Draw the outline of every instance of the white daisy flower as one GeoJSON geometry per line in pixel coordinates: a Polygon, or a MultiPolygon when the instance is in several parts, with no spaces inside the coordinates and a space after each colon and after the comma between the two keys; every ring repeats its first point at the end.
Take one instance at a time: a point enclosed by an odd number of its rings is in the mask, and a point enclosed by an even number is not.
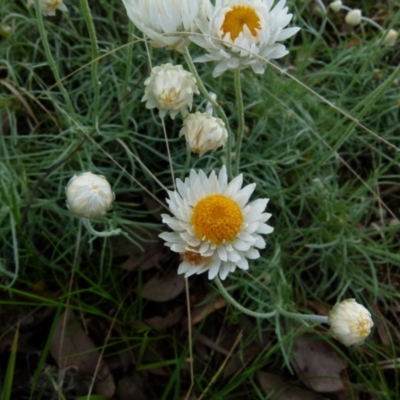
{"type": "Polygon", "coordinates": [[[94,174],[90,172],[86,172],[78,175],[74,175],[69,181],[66,187],[66,195],[67,199],[66,203],[69,210],[78,217],[83,217],[88,219],[101,217],[112,208],[112,204],[115,198],[115,194],[113,192],[110,184],[104,176],[94,174]]]}
{"type": "Polygon", "coordinates": [[[190,40],[187,35],[173,35],[173,33],[180,32],[185,32],[189,33],[199,31],[195,22],[196,18],[203,18],[211,4],[209,0],[123,0],[129,18],[137,28],[151,39],[151,42],[154,47],[166,47],[169,49],[175,49],[179,51],[190,44],[190,40]]]}
{"type": "Polygon", "coordinates": [[[330,325],[330,332],[335,338],[347,346],[362,344],[365,339],[370,333],[373,323],[370,312],[362,305],[357,303],[354,299],[347,299],[338,303],[333,307],[328,316],[328,322],[330,325]]]}
{"type": "MultiPolygon", "coordinates": [[[[63,0],[39,0],[39,4],[40,10],[43,15],[50,16],[54,16],[56,13],[57,8],[61,11],[68,11],[67,7],[63,4],[63,0]]],[[[34,0],[28,0],[28,7],[32,6],[34,4],[34,0]]]]}
{"type": "Polygon", "coordinates": [[[285,56],[288,52],[285,46],[275,42],[284,40],[294,35],[301,28],[295,27],[284,29],[292,19],[292,14],[288,14],[288,9],[285,5],[286,0],[281,0],[272,8],[274,0],[216,0],[215,6],[208,15],[208,19],[198,20],[199,29],[205,36],[190,36],[192,41],[207,50],[208,54],[197,58],[193,61],[198,62],[216,61],[217,64],[213,72],[215,78],[227,70],[251,67],[255,73],[262,74],[265,69],[265,62],[258,57],[269,59],[276,59],[285,56]]]}
{"type": "Polygon", "coordinates": [[[189,114],[184,120],[182,129],[180,130],[179,137],[184,136],[186,140],[188,149],[195,153],[202,155],[208,151],[215,150],[220,147],[225,145],[228,137],[228,133],[223,122],[220,118],[216,118],[207,113],[197,112],[193,114],[189,114]]]}
{"type": "Polygon", "coordinates": [[[235,271],[236,267],[246,270],[249,268],[248,259],[257,259],[260,255],[258,249],[263,249],[266,243],[260,234],[270,234],[274,229],[265,223],[272,215],[264,212],[269,199],[258,199],[250,203],[248,201],[256,186],[254,183],[242,188],[243,177],[241,173],[229,183],[225,166],[223,166],[218,175],[213,171],[208,178],[203,171],[196,172],[191,170],[189,177],[183,182],[177,178],[177,191],[169,191],[168,205],[173,216],[162,214],[163,221],[175,232],[169,233],[165,232],[159,235],[173,251],[181,254],[181,262],[177,272],[187,277],[208,271],[208,279],[214,279],[219,273],[220,279],[225,279],[229,272],[235,271]]]}
{"type": "Polygon", "coordinates": [[[345,17],[345,22],[350,25],[352,26],[356,26],[360,24],[362,19],[362,13],[360,9],[354,9],[350,11],[349,11],[345,17]]]}
{"type": "Polygon", "coordinates": [[[150,77],[145,80],[144,84],[146,85],[145,94],[141,100],[146,102],[147,109],[158,108],[160,117],[164,117],[169,112],[172,119],[180,112],[184,118],[188,113],[188,109],[192,108],[193,94],[199,94],[199,92],[195,79],[191,73],[183,69],[182,65],[173,65],[168,63],[163,65],[154,67],[151,72],[150,77]]]}

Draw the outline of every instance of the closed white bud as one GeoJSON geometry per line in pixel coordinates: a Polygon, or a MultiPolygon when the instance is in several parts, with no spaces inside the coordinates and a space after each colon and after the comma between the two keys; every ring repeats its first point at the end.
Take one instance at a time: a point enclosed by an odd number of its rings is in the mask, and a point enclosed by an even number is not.
{"type": "Polygon", "coordinates": [[[341,2],[343,1],[337,0],[335,1],[334,1],[329,4],[329,8],[333,11],[335,12],[339,12],[342,7],[343,3],[341,2]]]}
{"type": "Polygon", "coordinates": [[[392,46],[394,45],[398,37],[399,33],[396,31],[392,29],[390,29],[388,33],[386,35],[383,41],[385,45],[392,46]]]}
{"type": "Polygon", "coordinates": [[[358,304],[354,299],[347,299],[338,303],[333,307],[328,316],[328,322],[330,326],[330,333],[338,340],[346,346],[356,345],[360,345],[370,333],[373,323],[370,312],[362,305],[358,304]]]}
{"type": "Polygon", "coordinates": [[[361,10],[357,9],[350,10],[347,14],[345,18],[345,22],[350,25],[355,26],[359,25],[361,21],[362,17],[362,15],[361,10]]]}
{"type": "Polygon", "coordinates": [[[196,112],[195,114],[191,114],[185,118],[182,128],[178,136],[185,136],[188,148],[193,152],[201,155],[208,151],[215,150],[220,147],[225,145],[228,135],[224,122],[220,119],[214,117],[207,113],[196,112]]]}
{"type": "Polygon", "coordinates": [[[94,174],[90,172],[86,172],[81,174],[73,176],[69,181],[66,187],[66,203],[69,210],[78,217],[82,217],[90,219],[102,217],[104,214],[112,208],[112,203],[115,199],[115,195],[112,191],[111,185],[104,176],[94,174]]]}
{"type": "Polygon", "coordinates": [[[173,65],[169,63],[160,66],[154,67],[149,78],[147,78],[144,84],[146,85],[145,94],[141,100],[146,102],[147,109],[158,108],[159,113],[162,118],[168,113],[173,120],[180,111],[184,118],[192,107],[193,95],[199,93],[196,82],[192,74],[184,69],[181,65],[173,65]]]}
{"type": "MultiPolygon", "coordinates": [[[[50,16],[54,16],[56,13],[57,8],[61,11],[68,11],[67,7],[63,4],[63,0],[39,0],[39,4],[40,10],[43,15],[50,16]]],[[[34,0],[28,0],[28,4],[27,2],[28,7],[32,6],[34,4],[34,0]]]]}

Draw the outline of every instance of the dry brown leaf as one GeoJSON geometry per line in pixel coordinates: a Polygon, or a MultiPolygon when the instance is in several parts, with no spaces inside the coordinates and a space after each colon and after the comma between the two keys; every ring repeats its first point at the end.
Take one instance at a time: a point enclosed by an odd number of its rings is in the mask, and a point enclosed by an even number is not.
{"type": "Polygon", "coordinates": [[[148,396],[146,395],[145,390],[143,383],[143,378],[138,373],[134,373],[134,374],[130,376],[126,376],[118,381],[117,386],[117,395],[119,400],[148,400],[148,396]]]}
{"type": "Polygon", "coordinates": [[[81,376],[93,376],[97,370],[97,374],[94,388],[94,392],[109,399],[114,395],[115,390],[115,386],[113,378],[108,366],[104,361],[100,359],[100,353],[96,350],[96,346],[83,329],[71,310],[66,310],[59,318],[52,340],[50,348],[50,352],[61,370],[73,365],[81,376]],[[101,365],[97,368],[98,362],[101,365]]]}
{"type": "Polygon", "coordinates": [[[184,310],[184,306],[179,306],[174,310],[166,315],[165,317],[157,316],[143,320],[143,322],[140,322],[138,325],[134,324],[134,326],[150,326],[156,329],[162,329],[174,325],[182,320],[184,310]]]}
{"type": "Polygon", "coordinates": [[[159,273],[157,273],[143,286],[141,294],[143,298],[157,302],[165,302],[170,300],[176,297],[184,291],[185,285],[185,280],[182,275],[178,275],[176,271],[172,270],[167,276],[163,276],[159,273]]]}
{"type": "Polygon", "coordinates": [[[127,257],[127,259],[119,265],[119,267],[128,271],[132,271],[140,267],[143,271],[155,267],[161,270],[161,265],[160,263],[165,257],[164,249],[166,249],[161,241],[158,237],[158,232],[152,231],[147,241],[143,244],[142,248],[122,238],[118,238],[113,240],[114,256],[117,257],[127,257]]]}
{"type": "Polygon", "coordinates": [[[322,400],[325,398],[319,394],[310,391],[305,389],[300,388],[296,386],[290,386],[282,380],[279,376],[262,371],[258,370],[257,375],[260,385],[263,390],[267,395],[271,395],[270,400],[322,400]]]}
{"type": "Polygon", "coordinates": [[[226,306],[226,300],[221,296],[211,296],[206,300],[206,304],[200,307],[195,308],[192,312],[191,315],[191,322],[193,326],[203,320],[206,316],[212,313],[217,310],[226,306]]]}
{"type": "Polygon", "coordinates": [[[294,342],[294,350],[293,357],[291,362],[298,376],[306,386],[318,392],[334,392],[346,389],[341,377],[342,371],[347,367],[347,363],[343,360],[327,342],[320,340],[311,334],[305,334],[296,338],[294,342]]]}

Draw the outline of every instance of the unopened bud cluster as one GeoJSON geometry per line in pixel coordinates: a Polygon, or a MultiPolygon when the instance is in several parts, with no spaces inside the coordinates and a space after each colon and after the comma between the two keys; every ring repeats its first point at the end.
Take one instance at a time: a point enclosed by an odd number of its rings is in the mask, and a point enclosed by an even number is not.
{"type": "MultiPolygon", "coordinates": [[[[379,29],[380,31],[385,32],[385,29],[376,22],[367,17],[363,17],[361,9],[351,9],[343,4],[342,0],[337,0],[329,3],[329,9],[336,13],[342,10],[348,11],[345,17],[345,22],[350,25],[355,27],[359,25],[363,21],[369,23],[379,29]]],[[[399,33],[394,29],[390,29],[385,35],[383,39],[383,43],[388,46],[393,46],[398,38],[399,33]]]]}

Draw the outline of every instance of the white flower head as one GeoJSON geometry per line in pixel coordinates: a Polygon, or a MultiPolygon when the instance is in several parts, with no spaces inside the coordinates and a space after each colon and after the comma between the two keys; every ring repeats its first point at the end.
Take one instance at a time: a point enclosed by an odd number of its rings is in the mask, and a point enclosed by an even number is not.
{"type": "MultiPolygon", "coordinates": [[[[56,10],[64,11],[68,11],[67,7],[63,4],[63,0],[39,0],[39,4],[41,13],[44,15],[49,16],[53,16],[56,14],[56,10]]],[[[34,0],[28,0],[28,4],[27,2],[28,7],[32,6],[34,4],[34,0]]]]}
{"type": "Polygon", "coordinates": [[[347,299],[338,303],[333,307],[328,316],[328,322],[330,326],[330,332],[335,338],[347,346],[362,344],[365,339],[370,333],[373,323],[370,312],[362,305],[357,303],[354,299],[347,299]]]}
{"type": "Polygon", "coordinates": [[[137,28],[151,39],[151,42],[154,47],[165,47],[182,51],[184,47],[190,45],[190,40],[188,36],[183,34],[173,35],[173,33],[192,33],[198,30],[195,20],[198,18],[203,18],[208,9],[211,5],[210,0],[123,0],[129,18],[137,28]]]}
{"type": "Polygon", "coordinates": [[[333,11],[335,12],[339,12],[341,9],[343,4],[341,0],[338,0],[334,1],[329,4],[329,8],[333,11]]]}
{"type": "Polygon", "coordinates": [[[216,0],[216,4],[209,13],[207,19],[198,20],[200,31],[205,35],[199,36],[191,36],[191,40],[206,50],[208,54],[197,58],[193,61],[200,62],[213,61],[217,62],[212,75],[216,77],[225,71],[251,67],[255,73],[262,74],[265,69],[265,63],[260,57],[267,59],[276,59],[285,56],[288,52],[285,46],[276,42],[282,41],[294,35],[300,28],[296,27],[290,28],[285,28],[292,19],[292,14],[288,14],[288,9],[285,5],[286,0],[281,0],[273,7],[274,0],[216,0]]]}
{"type": "Polygon", "coordinates": [[[185,136],[188,148],[193,152],[201,155],[208,151],[215,150],[220,147],[225,145],[228,135],[224,122],[220,118],[216,118],[207,113],[196,112],[195,114],[190,114],[184,119],[183,126],[179,134],[180,137],[185,136]]]}
{"type": "Polygon", "coordinates": [[[208,178],[202,170],[198,172],[191,170],[190,175],[183,182],[177,178],[177,191],[168,191],[169,197],[167,201],[172,215],[162,214],[163,221],[175,232],[159,234],[166,241],[165,245],[181,255],[181,261],[177,274],[183,274],[187,277],[208,271],[208,279],[214,279],[218,274],[221,279],[225,279],[229,273],[235,271],[236,267],[246,270],[249,268],[248,259],[257,259],[260,255],[258,249],[265,248],[265,242],[261,234],[270,234],[274,229],[265,223],[272,215],[264,212],[269,199],[258,199],[250,203],[248,201],[255,188],[255,182],[242,188],[243,177],[241,173],[229,183],[225,166],[223,166],[218,175],[213,171],[208,178]]]}
{"type": "Polygon", "coordinates": [[[104,176],[94,174],[90,172],[86,172],[81,174],[73,176],[69,181],[66,187],[67,206],[70,211],[77,216],[91,219],[101,217],[112,208],[112,203],[115,199],[115,195],[112,191],[111,185],[104,176]]]}
{"type": "Polygon", "coordinates": [[[145,94],[141,100],[146,102],[147,109],[158,108],[162,119],[168,112],[173,120],[180,111],[184,118],[188,113],[188,109],[191,109],[194,94],[199,94],[199,92],[195,79],[191,73],[183,69],[182,65],[174,65],[167,63],[153,68],[150,77],[143,83],[146,85],[145,94]]]}
{"type": "Polygon", "coordinates": [[[395,43],[399,35],[399,33],[393,29],[390,29],[388,33],[385,36],[383,40],[384,44],[388,46],[394,46],[395,43]]]}
{"type": "Polygon", "coordinates": [[[345,22],[350,25],[352,26],[356,26],[360,24],[362,17],[362,13],[360,9],[354,9],[350,11],[349,11],[346,16],[345,18],[345,22]]]}

